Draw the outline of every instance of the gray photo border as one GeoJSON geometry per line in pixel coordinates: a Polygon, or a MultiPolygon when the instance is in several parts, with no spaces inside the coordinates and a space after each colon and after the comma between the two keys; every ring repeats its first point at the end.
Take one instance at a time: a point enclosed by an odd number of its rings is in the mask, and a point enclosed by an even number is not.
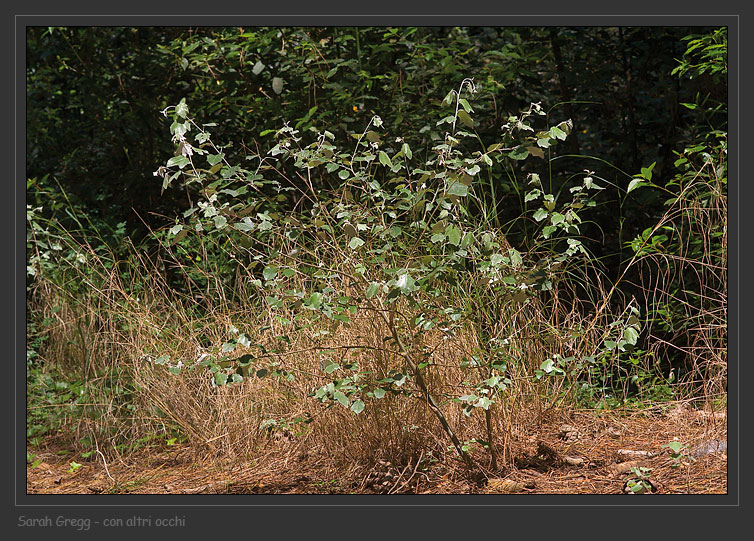
{"type": "MultiPolygon", "coordinates": [[[[8,221],[12,215],[15,243],[13,272],[15,318],[13,323],[14,363],[14,477],[11,522],[15,523],[19,515],[36,516],[60,511],[70,516],[127,516],[135,510],[142,515],[190,515],[195,526],[211,528],[211,523],[227,517],[228,523],[277,516],[289,516],[293,508],[309,508],[307,512],[320,513],[323,507],[344,509],[352,518],[366,515],[364,508],[374,508],[370,515],[399,512],[405,514],[401,509],[459,507],[477,509],[511,507],[495,511],[500,517],[532,512],[543,517],[544,508],[581,507],[620,508],[629,513],[650,512],[632,508],[674,508],[715,507],[740,508],[739,333],[739,255],[740,57],[740,14],[712,15],[688,5],[679,9],[685,15],[672,15],[669,7],[632,5],[632,15],[625,5],[603,3],[580,9],[561,4],[553,6],[519,6],[519,14],[508,6],[477,9],[478,15],[459,14],[452,11],[437,13],[438,9],[411,9],[411,13],[425,11],[433,14],[367,14],[383,6],[350,5],[348,10],[333,9],[329,14],[314,14],[311,7],[298,10],[302,14],[263,12],[263,7],[228,8],[225,15],[162,15],[174,11],[166,6],[152,7],[157,13],[149,15],[89,15],[122,6],[97,4],[86,9],[66,7],[66,11],[79,14],[55,14],[64,10],[59,4],[45,9],[17,5],[13,19],[15,141],[14,146],[14,210],[3,215],[8,221]],[[729,482],[727,495],[656,495],[652,498],[614,498],[604,495],[396,495],[391,498],[377,495],[43,495],[26,495],[25,444],[25,408],[24,347],[26,334],[25,273],[25,186],[25,27],[49,25],[110,26],[233,26],[237,25],[324,26],[385,26],[389,25],[452,26],[518,26],[541,25],[576,26],[729,26],[729,65],[730,157],[729,208],[734,226],[730,232],[729,339],[730,347],[729,378],[729,482]],[[358,8],[367,10],[365,15],[343,15],[358,8]],[[256,11],[258,15],[234,15],[245,10],[256,11]],[[615,15],[605,14],[614,8],[624,11],[615,15]],[[532,15],[531,11],[541,11],[550,15],[532,15]],[[511,14],[493,14],[497,9],[511,14]]],[[[707,4],[707,11],[721,6],[707,4]]],[[[197,12],[207,10],[197,5],[197,12]]],[[[725,13],[737,11],[728,7],[725,13]]]]}

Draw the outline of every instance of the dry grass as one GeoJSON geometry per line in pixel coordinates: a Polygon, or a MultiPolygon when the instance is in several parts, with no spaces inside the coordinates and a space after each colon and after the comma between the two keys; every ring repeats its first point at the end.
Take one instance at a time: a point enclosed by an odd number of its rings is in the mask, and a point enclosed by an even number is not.
{"type": "MultiPolygon", "coordinates": [[[[143,489],[132,487],[126,491],[178,491],[175,478],[155,486],[162,473],[152,472],[131,455],[118,445],[156,437],[159,443],[178,432],[186,438],[184,449],[200,467],[189,476],[194,490],[230,491],[230,485],[217,485],[225,476],[239,492],[329,491],[334,492],[479,492],[485,484],[469,484],[465,469],[423,393],[412,380],[405,384],[406,395],[387,395],[381,399],[360,395],[367,408],[358,415],[338,404],[321,404],[310,395],[320,386],[350,373],[344,367],[330,375],[324,370],[329,362],[355,363],[365,382],[374,383],[394,369],[408,374],[405,354],[386,338],[392,336],[388,321],[375,311],[362,310],[346,324],[304,321],[294,333],[282,320],[294,321],[295,314],[284,309],[271,310],[251,283],[255,274],[240,264],[234,286],[219,282],[220,271],[183,266],[177,256],[168,254],[165,260],[135,251],[129,264],[110,266],[92,250],[78,246],[87,255],[87,268],[71,268],[77,287],[38,279],[29,311],[50,320],[48,344],[41,353],[45,366],[85,379],[94,406],[67,427],[76,437],[67,445],[84,452],[79,441],[84,435],[94,442],[101,463],[123,468],[122,476],[107,480],[102,491],[124,491],[123,479],[144,478],[143,489]],[[242,383],[215,387],[208,369],[195,364],[203,353],[219,358],[221,345],[243,332],[252,344],[238,347],[228,356],[254,355],[253,368],[281,369],[282,377],[246,377],[242,383]],[[178,277],[188,292],[181,295],[169,284],[178,277]],[[166,369],[180,362],[183,367],[177,376],[166,369]],[[169,356],[168,365],[153,362],[161,356],[169,356]]],[[[556,287],[548,298],[532,297],[527,303],[502,302],[494,318],[481,326],[467,325],[451,333],[433,330],[410,342],[411,352],[432,363],[424,370],[428,393],[439,398],[441,411],[486,478],[536,479],[537,491],[611,492],[614,484],[587,474],[584,486],[563,480],[561,464],[540,477],[516,465],[535,442],[544,441],[558,452],[571,452],[551,436],[575,404],[570,383],[591,378],[588,367],[566,366],[567,378],[536,378],[541,361],[556,354],[577,359],[596,353],[611,315],[607,310],[590,314],[565,287],[556,287]],[[474,384],[490,375],[461,365],[476,355],[484,355],[491,340],[506,344],[509,387],[489,409],[490,425],[480,408],[468,415],[454,398],[474,391],[474,384]],[[491,452],[477,441],[490,439],[498,463],[493,465],[491,452]]],[[[630,444],[635,445],[673,432],[643,417],[633,430],[630,444]]],[[[611,461],[611,441],[597,438],[583,452],[591,461],[611,461]]],[[[679,432],[696,440],[709,436],[686,428],[679,432]]],[[[630,418],[615,423],[630,431],[630,418]]],[[[336,262],[342,269],[353,263],[345,259],[336,262]]],[[[587,416],[577,422],[604,422],[587,416]]],[[[174,463],[168,471],[189,467],[174,463]]]]}
{"type": "MultiPolygon", "coordinates": [[[[289,332],[275,316],[294,318],[284,311],[259,313],[259,306],[232,304],[222,297],[199,317],[191,316],[193,299],[178,295],[167,285],[163,264],[140,255],[129,278],[107,268],[91,253],[87,272],[98,280],[87,278],[86,295],[68,296],[65,288],[42,280],[35,293],[33,310],[54,315],[55,322],[49,329],[49,345],[41,354],[47,366],[75,373],[87,381],[97,414],[80,418],[76,425],[77,439],[89,434],[102,452],[113,453],[116,442],[135,441],[177,426],[197,452],[220,457],[250,457],[264,450],[275,432],[300,431],[310,445],[339,458],[343,467],[365,467],[381,459],[404,465],[427,453],[446,458],[448,440],[417,389],[407,385],[414,397],[388,395],[380,400],[363,397],[368,406],[360,416],[338,405],[326,409],[308,395],[335,376],[324,372],[327,358],[340,363],[355,362],[370,381],[382,378],[392,369],[406,371],[400,354],[384,341],[390,334],[383,321],[367,312],[321,336],[316,326],[298,333],[283,348],[274,337],[289,332]],[[259,349],[238,347],[232,355],[255,354],[255,369],[277,362],[277,367],[292,374],[293,379],[247,377],[242,384],[219,387],[212,385],[210,373],[200,367],[174,375],[152,361],[167,354],[171,364],[193,365],[201,352],[216,348],[231,337],[233,326],[274,353],[261,355],[259,349]],[[131,387],[128,403],[121,401],[111,390],[118,385],[131,387]],[[264,421],[276,420],[278,429],[263,429],[264,421]],[[312,419],[309,424],[284,425],[297,419],[312,419]],[[270,328],[264,336],[258,332],[257,326],[267,323],[270,328]]],[[[493,428],[504,456],[507,436],[524,422],[530,411],[541,412],[544,408],[545,384],[535,381],[533,373],[545,345],[539,335],[523,332],[543,313],[533,304],[520,306],[495,332],[511,342],[511,385],[509,394],[492,408],[493,428]]],[[[461,368],[460,361],[478,351],[480,338],[471,329],[449,336],[439,332],[428,332],[416,347],[430,354],[432,364],[425,373],[429,389],[437,396],[458,396],[468,391],[469,370],[461,368]]],[[[443,409],[462,441],[484,438],[486,429],[481,415],[465,416],[458,405],[445,399],[443,409]]]]}
{"type": "MultiPolygon", "coordinates": [[[[641,255],[633,262],[642,268],[640,285],[645,295],[645,306],[675,310],[671,330],[663,330],[661,317],[647,328],[651,350],[660,360],[670,355],[680,356],[684,361],[682,380],[685,396],[703,396],[708,406],[727,394],[727,297],[727,179],[720,177],[720,163],[711,159],[691,178],[685,180],[685,185],[678,196],[653,229],[667,236],[670,249],[641,255]]],[[[728,157],[723,155],[718,158],[724,162],[728,157]]]]}

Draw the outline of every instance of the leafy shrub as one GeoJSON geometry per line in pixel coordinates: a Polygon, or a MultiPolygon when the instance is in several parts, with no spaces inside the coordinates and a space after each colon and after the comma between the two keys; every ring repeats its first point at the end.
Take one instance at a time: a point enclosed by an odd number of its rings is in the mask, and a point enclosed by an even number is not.
{"type": "MultiPolygon", "coordinates": [[[[502,399],[515,378],[525,379],[534,362],[534,377],[582,376],[586,363],[604,363],[637,344],[639,325],[636,308],[627,323],[618,319],[605,330],[598,361],[588,331],[555,327],[545,314],[562,277],[589,264],[589,255],[579,239],[582,210],[595,205],[590,193],[602,189],[587,172],[561,204],[546,190],[537,173],[529,176],[523,203],[542,202],[529,218],[539,229],[533,247],[523,254],[509,244],[475,188],[494,163],[544,157],[543,150],[566,138],[572,127],[569,120],[540,130],[533,126],[545,113],[537,103],[504,124],[501,141],[467,154],[461,141],[474,140],[471,98],[478,89],[468,78],[442,101],[451,110],[436,123],[448,130],[443,141],[433,147],[434,158],[416,165],[410,145],[398,137],[392,149],[380,131],[384,121],[375,114],[356,139],[354,152],[340,151],[331,132],[323,131],[308,145],[297,130],[287,125],[275,132],[275,145],[264,155],[246,156],[256,167],[249,169],[230,163],[206,130],[191,118],[185,100],[163,112],[172,115],[171,133],[178,149],[175,156],[155,172],[165,187],[176,180],[201,186],[205,198],[183,214],[189,221],[170,228],[174,240],[196,235],[227,247],[256,289],[255,296],[289,335],[298,335],[310,328],[327,335],[349,325],[364,312],[382,335],[382,344],[347,343],[344,347],[378,352],[387,363],[325,361],[321,368],[332,381],[312,391],[311,396],[329,407],[338,403],[359,415],[370,403],[391,394],[421,400],[429,407],[464,462],[471,468],[473,463],[442,408],[450,400],[460,405],[467,416],[475,410],[485,411],[488,443],[492,438],[491,407],[502,399]],[[436,359],[428,345],[431,336],[451,340],[471,329],[480,341],[458,365],[469,390],[461,395],[433,384],[451,359],[436,359]],[[535,326],[525,318],[534,317],[559,337],[563,331],[574,333],[576,356],[562,356],[557,338],[548,346],[529,334],[535,326]],[[316,191],[310,178],[320,169],[341,180],[333,192],[316,191]],[[277,196],[268,196],[260,189],[265,185],[276,186],[277,196]],[[295,211],[286,213],[278,203],[287,199],[295,211]],[[591,350],[587,360],[580,358],[586,348],[591,350]]],[[[258,364],[271,355],[285,356],[285,349],[258,345],[264,355],[247,354],[230,363],[228,357],[205,360],[201,365],[209,367],[213,386],[243,381],[245,373],[295,378],[296,364],[284,370],[258,364]]],[[[242,339],[249,346],[248,336],[223,344],[221,353],[233,351],[242,339]]]]}

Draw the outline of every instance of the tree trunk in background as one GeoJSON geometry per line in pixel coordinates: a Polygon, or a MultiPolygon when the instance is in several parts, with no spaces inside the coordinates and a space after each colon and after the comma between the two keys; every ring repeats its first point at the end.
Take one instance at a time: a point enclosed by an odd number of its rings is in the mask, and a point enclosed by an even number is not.
{"type": "Polygon", "coordinates": [[[619,27],[619,35],[621,43],[621,50],[625,84],[626,101],[628,120],[628,128],[629,140],[631,151],[631,172],[638,172],[641,166],[638,149],[635,113],[635,100],[632,82],[632,73],[630,59],[626,51],[627,45],[624,34],[623,29],[619,27]]]}
{"type": "MultiPolygon", "coordinates": [[[[551,45],[557,68],[560,91],[567,116],[572,120],[574,119],[573,107],[571,102],[573,98],[567,83],[565,67],[563,62],[558,35],[558,30],[550,26],[549,31],[551,45]]],[[[576,155],[580,154],[580,149],[576,131],[574,129],[567,139],[570,145],[570,151],[576,155]]]]}

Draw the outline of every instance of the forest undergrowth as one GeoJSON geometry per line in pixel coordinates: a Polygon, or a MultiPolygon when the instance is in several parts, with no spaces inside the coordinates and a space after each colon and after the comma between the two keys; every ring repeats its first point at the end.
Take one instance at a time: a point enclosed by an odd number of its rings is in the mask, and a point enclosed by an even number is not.
{"type": "Polygon", "coordinates": [[[727,440],[727,133],[715,131],[678,153],[671,182],[653,180],[653,164],[630,176],[625,190],[587,168],[554,179],[550,163],[576,126],[535,102],[502,124],[498,140],[486,145],[474,131],[476,83],[467,77],[440,102],[436,123],[445,133],[420,152],[402,138],[386,139],[377,113],[349,141],[339,142],[331,131],[284,126],[264,133],[269,149],[248,149],[240,159],[191,114],[186,99],[164,110],[176,153],[154,172],[165,190],[175,183],[193,191],[189,208],[139,246],[122,233],[116,246],[104,241],[86,215],[72,214],[76,228],[44,217],[41,207],[27,207],[27,461],[31,471],[43,464],[52,473],[50,450],[60,451],[70,476],[98,471],[97,492],[140,491],[110,473],[152,463],[150,456],[174,460],[182,452],[207,468],[196,472],[191,492],[532,492],[719,492],[727,491],[720,443],[727,440]],[[599,227],[590,212],[635,197],[664,197],[664,212],[620,249],[628,250],[617,273],[589,248],[599,227]],[[505,178],[521,208],[514,220],[500,221],[499,178],[505,178]],[[537,163],[539,173],[519,169],[526,159],[537,163]],[[198,482],[219,470],[228,480],[198,482]]]}

